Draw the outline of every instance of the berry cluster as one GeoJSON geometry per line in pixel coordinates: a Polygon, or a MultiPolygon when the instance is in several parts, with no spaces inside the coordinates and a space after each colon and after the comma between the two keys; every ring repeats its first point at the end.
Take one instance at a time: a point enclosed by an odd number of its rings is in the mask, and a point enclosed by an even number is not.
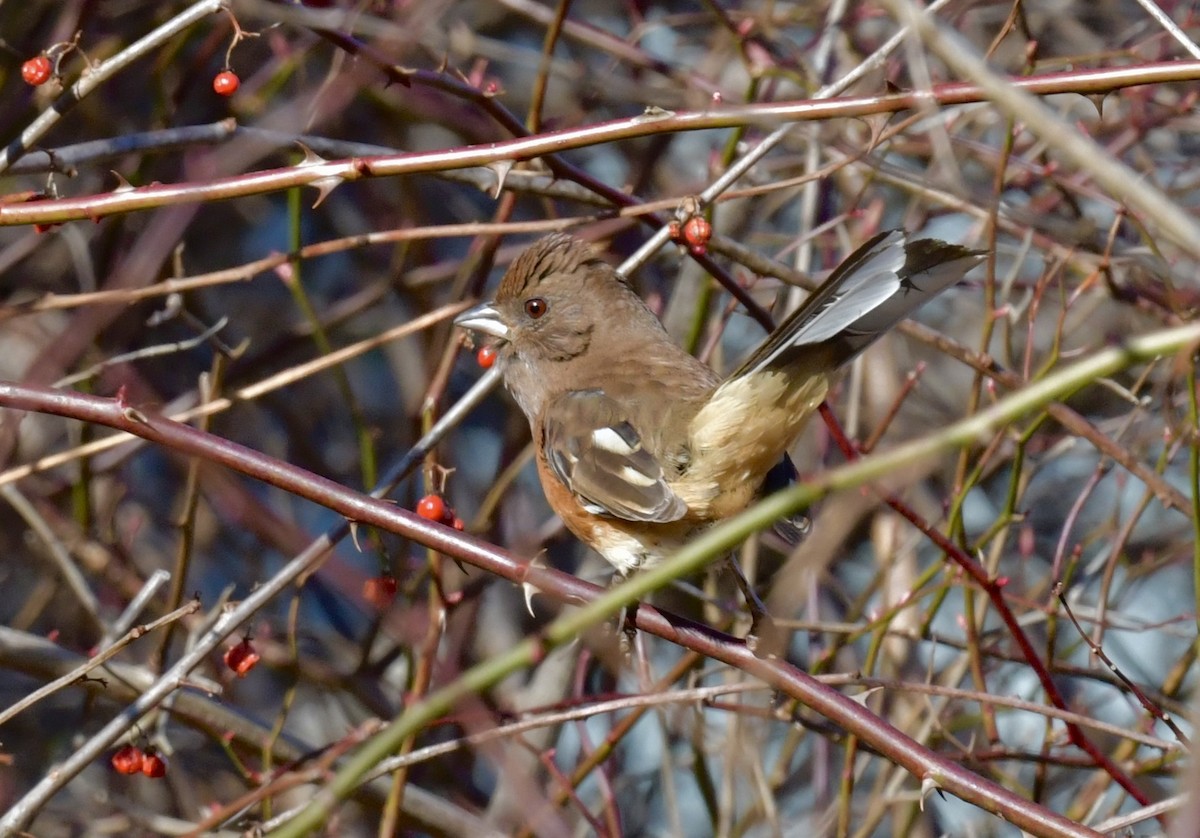
{"type": "Polygon", "coordinates": [[[681,224],[678,220],[671,221],[669,227],[670,238],[677,243],[685,244],[693,255],[704,255],[707,251],[707,246],[712,234],[711,224],[701,215],[693,215],[681,224]]]}
{"type": "Polygon", "coordinates": [[[148,777],[155,778],[162,778],[166,774],[168,766],[166,758],[154,748],[149,748],[145,751],[135,745],[130,744],[124,746],[116,751],[111,758],[112,767],[121,774],[130,775],[141,773],[148,777]]]}
{"type": "MultiPolygon", "coordinates": [[[[42,53],[26,60],[21,66],[21,74],[24,81],[31,86],[41,86],[51,79],[54,74],[54,66],[48,55],[42,53]]],[[[236,73],[226,68],[214,77],[212,84],[214,91],[219,95],[228,97],[233,95],[240,86],[240,78],[236,73]]]]}
{"type": "MultiPolygon", "coordinates": [[[[432,493],[420,498],[415,509],[417,515],[427,520],[434,521],[461,531],[465,529],[465,522],[456,515],[455,511],[440,494],[432,493]]],[[[398,583],[395,577],[387,573],[367,579],[363,584],[362,595],[365,601],[379,610],[384,610],[390,606],[398,591],[398,583]]]]}

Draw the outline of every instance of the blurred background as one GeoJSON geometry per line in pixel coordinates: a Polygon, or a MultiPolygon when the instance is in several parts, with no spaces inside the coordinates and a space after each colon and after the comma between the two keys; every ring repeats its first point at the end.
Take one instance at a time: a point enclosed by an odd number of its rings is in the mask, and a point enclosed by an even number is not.
{"type": "MultiPolygon", "coordinates": [[[[401,176],[365,176],[329,189],[247,189],[244,174],[299,166],[303,161],[442,151],[622,120],[804,99],[863,64],[899,27],[878,4],[446,1],[235,3],[142,50],[130,47],[189,3],[0,2],[0,108],[6,145],[57,106],[61,115],[3,174],[3,204],[70,198],[96,201],[94,221],[0,227],[0,378],[108,395],[174,416],[221,397],[230,402],[202,421],[213,433],[365,491],[482,372],[446,307],[490,292],[513,257],[551,227],[570,227],[619,263],[783,122],[761,114],[733,128],[643,131],[524,162],[467,168],[441,163],[401,176]],[[433,311],[445,316],[339,364],[300,367],[433,311]],[[158,182],[190,189],[184,201],[152,193],[136,212],[105,212],[105,195],[158,182]],[[132,61],[74,102],[63,92],[126,49],[132,61]],[[22,79],[23,64],[45,53],[52,77],[36,87],[22,79]],[[238,77],[231,96],[213,89],[221,71],[238,77]]],[[[704,213],[715,229],[708,256],[777,317],[875,231],[896,227],[988,250],[988,261],[917,316],[926,329],[888,335],[845,375],[829,402],[852,438],[881,449],[932,432],[1120,339],[1189,321],[1200,298],[1194,261],[1079,168],[1060,164],[1054,144],[987,104],[935,105],[800,123],[704,213]],[[984,378],[927,330],[1008,370],[1009,383],[984,378]]],[[[627,660],[608,631],[558,651],[427,729],[413,749],[498,730],[366,787],[340,810],[332,834],[723,835],[1014,835],[1001,820],[947,796],[920,800],[920,781],[806,710],[781,706],[749,676],[648,637],[627,660]],[[655,707],[611,709],[504,734],[518,714],[653,694],[655,707]],[[722,685],[746,691],[703,701],[688,689],[722,685]]],[[[1033,414],[961,451],[890,474],[882,484],[991,572],[1065,699],[1098,747],[1150,802],[1176,794],[1182,743],[1089,648],[1053,594],[1057,582],[1086,633],[1148,700],[1185,726],[1196,675],[1195,382],[1188,362],[1168,358],[1082,388],[1057,415],[1033,414]]],[[[246,596],[340,517],[312,502],[85,423],[0,410],[0,712],[129,630],[197,597],[201,609],[128,645],[103,679],[73,684],[0,723],[0,808],[6,808],[132,700],[233,602],[246,596]],[[129,604],[159,570],[173,578],[130,614],[129,604]]],[[[338,544],[317,572],[260,611],[242,633],[263,660],[241,679],[215,654],[185,690],[126,739],[170,758],[167,777],[124,776],[100,760],[53,798],[32,825],[36,835],[240,833],[311,797],[313,785],[274,786],[265,802],[237,803],[281,765],[307,768],[480,660],[512,646],[563,607],[538,596],[531,615],[512,584],[444,561],[419,544],[365,529],[338,544]]],[[[785,657],[837,684],[911,737],[1030,799],[1095,826],[1140,804],[1070,741],[1027,660],[982,593],[872,490],[835,494],[810,511],[812,532],[796,549],[767,534],[739,551],[777,620],[790,629],[785,657]]],[[[604,585],[609,567],[580,547],[550,514],[529,459],[529,428],[506,394],[493,394],[392,495],[405,508],[439,493],[470,533],[604,585]]],[[[1183,58],[1198,27],[1192,3],[1161,3],[1184,37],[1176,41],[1137,2],[949,2],[937,15],[1004,74],[1035,77],[1106,66],[1131,70],[1183,58]]],[[[1196,75],[1104,94],[1060,93],[1043,104],[1186,211],[1195,211],[1196,75]]],[[[679,341],[725,372],[765,334],[682,246],[670,243],[630,277],[679,341]]],[[[959,79],[912,40],[869,69],[842,95],[875,96],[959,79]]],[[[722,576],[661,592],[657,604],[741,634],[744,609],[722,576]]],[[[817,418],[792,454],[802,476],[845,462],[817,418]]]]}

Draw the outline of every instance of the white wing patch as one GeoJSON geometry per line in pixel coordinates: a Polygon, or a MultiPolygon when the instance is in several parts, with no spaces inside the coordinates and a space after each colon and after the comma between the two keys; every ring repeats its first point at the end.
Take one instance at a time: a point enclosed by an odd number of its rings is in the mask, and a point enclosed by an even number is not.
{"type": "Polygon", "coordinates": [[[629,483],[641,486],[648,487],[654,486],[658,479],[647,474],[631,466],[624,466],[621,470],[620,475],[623,480],[629,483]]]}
{"type": "Polygon", "coordinates": [[[667,481],[662,465],[644,445],[642,436],[629,420],[627,412],[620,403],[599,389],[567,392],[547,405],[543,414],[545,460],[551,471],[584,505],[589,512],[627,520],[662,523],[681,520],[689,509],[667,481]]]}
{"type": "Polygon", "coordinates": [[[636,453],[637,449],[632,446],[612,427],[602,427],[594,430],[591,435],[592,443],[602,449],[616,455],[628,457],[636,453]]]}

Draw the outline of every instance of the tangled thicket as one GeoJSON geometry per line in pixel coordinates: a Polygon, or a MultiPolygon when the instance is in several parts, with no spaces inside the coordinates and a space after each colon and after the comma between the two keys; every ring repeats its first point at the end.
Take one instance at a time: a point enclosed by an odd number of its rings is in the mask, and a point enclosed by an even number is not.
{"type": "Polygon", "coordinates": [[[1193,348],[1200,238],[1194,157],[1198,25],[1191,4],[1151,4],[1067,2],[948,3],[892,44],[914,12],[909,0],[854,3],[354,2],[100,3],[29,0],[0,5],[5,135],[0,234],[0,778],[0,833],[234,834],[260,825],[351,834],[1010,835],[1009,819],[1040,835],[1200,833],[1200,813],[1188,808],[1189,698],[1196,686],[1198,445],[1193,348]],[[500,394],[459,420],[374,513],[353,506],[482,375],[449,322],[537,234],[568,227],[621,261],[676,220],[700,214],[713,226],[705,256],[666,242],[630,276],[681,342],[724,371],[763,334],[730,289],[779,315],[870,234],[895,226],[987,250],[987,263],[856,364],[793,454],[815,497],[810,537],[792,551],[759,519],[730,536],[786,635],[770,658],[745,653],[743,607],[721,576],[691,575],[650,602],[716,630],[671,627],[648,608],[631,657],[580,603],[597,592],[541,570],[530,616],[519,584],[529,561],[605,584],[605,565],[584,553],[549,514],[530,463],[526,423],[500,394]],[[241,473],[274,460],[324,476],[259,479],[241,473]],[[423,519],[403,514],[431,493],[451,507],[423,519]]]}

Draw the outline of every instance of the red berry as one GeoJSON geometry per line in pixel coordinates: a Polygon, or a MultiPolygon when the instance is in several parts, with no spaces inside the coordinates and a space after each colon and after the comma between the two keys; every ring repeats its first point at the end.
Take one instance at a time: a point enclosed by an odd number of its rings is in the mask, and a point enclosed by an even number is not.
{"type": "Polygon", "coordinates": [[[223,96],[231,96],[236,92],[240,85],[240,79],[233,71],[226,70],[219,73],[214,77],[213,84],[213,88],[216,93],[223,96]]]}
{"type": "Polygon", "coordinates": [[[703,255],[707,249],[707,244],[711,236],[712,230],[711,226],[707,220],[700,216],[692,216],[685,224],[683,230],[683,237],[692,253],[698,255],[703,255]]]}
{"type": "Polygon", "coordinates": [[[670,239],[675,242],[681,241],[682,237],[682,230],[680,222],[677,220],[671,220],[668,225],[668,234],[670,239]]]}
{"type": "Polygon", "coordinates": [[[390,606],[397,592],[397,580],[391,575],[382,575],[366,580],[363,587],[363,598],[374,607],[381,610],[390,606]]]}
{"type": "Polygon", "coordinates": [[[141,766],[141,771],[145,776],[153,778],[160,778],[166,775],[167,769],[167,760],[160,754],[156,751],[152,751],[144,755],[141,766]]]}
{"type": "Polygon", "coordinates": [[[456,530],[461,531],[465,531],[465,522],[461,518],[455,517],[452,522],[452,527],[456,530]]]}
{"type": "Polygon", "coordinates": [[[497,355],[497,351],[495,345],[485,345],[478,350],[477,357],[477,362],[479,366],[485,369],[491,368],[495,362],[497,355]]]}
{"type": "Polygon", "coordinates": [[[144,755],[139,747],[132,745],[126,745],[115,752],[111,758],[112,767],[121,774],[130,775],[138,773],[143,770],[144,755]]]}
{"type": "Polygon", "coordinates": [[[50,79],[52,72],[52,66],[50,60],[44,55],[38,55],[24,62],[21,69],[23,80],[31,86],[40,86],[50,79]]]}
{"type": "Polygon", "coordinates": [[[444,518],[446,506],[442,498],[438,495],[434,494],[430,494],[422,498],[418,503],[416,511],[419,516],[432,521],[440,521],[444,518]]]}
{"type": "Polygon", "coordinates": [[[243,639],[240,643],[225,652],[224,659],[225,665],[240,678],[245,676],[260,661],[261,656],[254,648],[249,639],[243,639]]]}

